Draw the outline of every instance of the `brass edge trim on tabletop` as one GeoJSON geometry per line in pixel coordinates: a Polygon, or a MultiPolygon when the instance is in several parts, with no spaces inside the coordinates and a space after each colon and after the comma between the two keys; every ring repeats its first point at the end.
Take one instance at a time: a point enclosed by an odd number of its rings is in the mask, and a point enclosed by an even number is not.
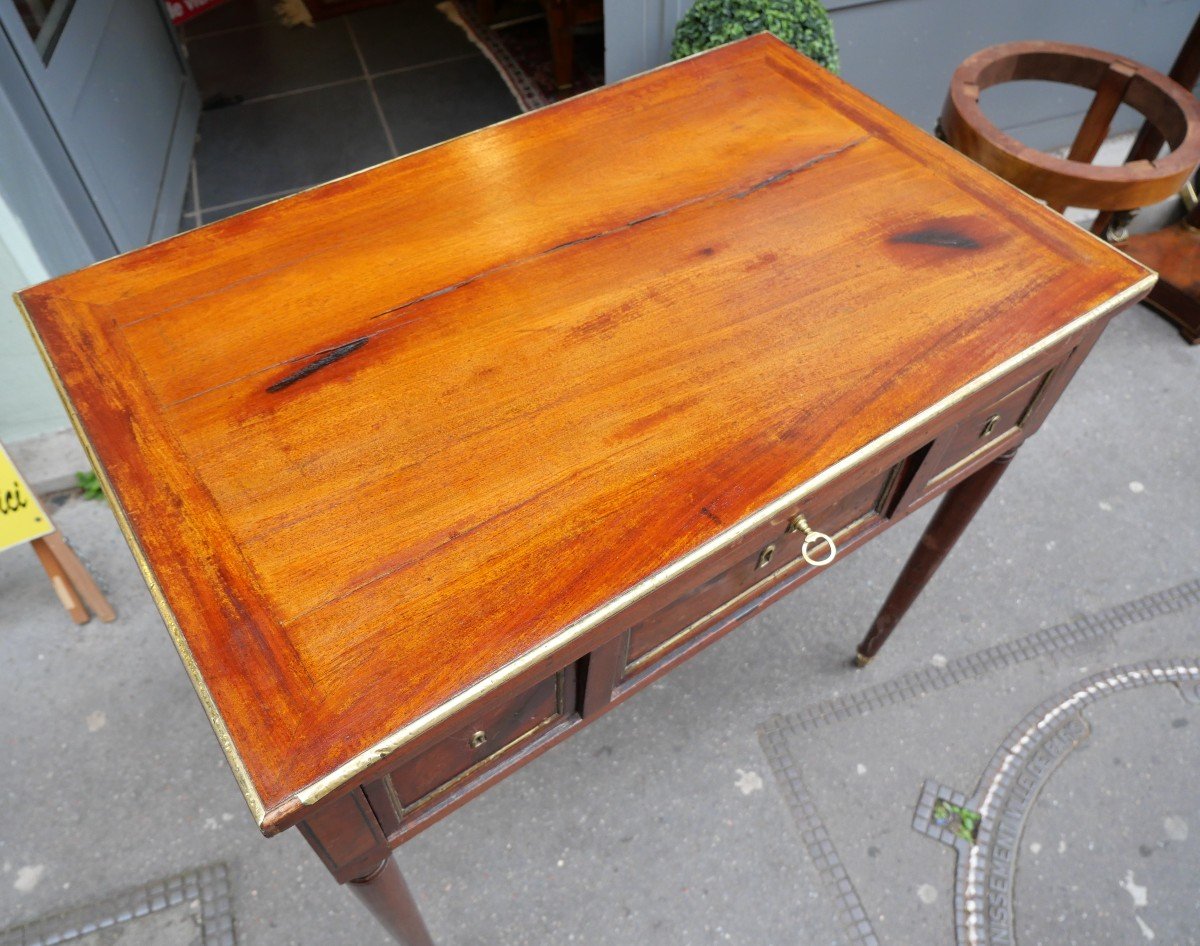
{"type": "Polygon", "coordinates": [[[13,298],[31,335],[91,465],[101,483],[118,525],[132,553],[153,600],[174,642],[177,651],[252,814],[260,829],[264,824],[266,811],[195,660],[187,641],[146,560],[139,542],[133,532],[126,515],[67,394],[64,385],[20,296],[14,293],[13,298]]]}
{"type": "Polygon", "coordinates": [[[979,377],[778,498],[753,514],[566,627],[547,640],[439,706],[366,749],[296,793],[297,800],[304,805],[312,805],[409,742],[460,711],[479,698],[536,665],[573,640],[735,541],[843,473],[883,450],[933,418],[1095,320],[1119,308],[1152,288],[1158,277],[1152,273],[979,377]]]}

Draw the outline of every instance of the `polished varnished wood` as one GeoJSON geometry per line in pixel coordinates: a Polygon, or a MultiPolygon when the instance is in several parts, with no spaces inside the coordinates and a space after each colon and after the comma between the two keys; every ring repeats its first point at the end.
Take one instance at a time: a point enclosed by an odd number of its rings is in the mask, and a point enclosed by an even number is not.
{"type": "MultiPolygon", "coordinates": [[[[635,673],[665,650],[679,645],[689,636],[696,634],[719,607],[754,592],[757,587],[769,582],[781,571],[812,568],[801,560],[802,533],[777,528],[763,539],[741,543],[738,550],[738,560],[727,569],[698,582],[690,574],[685,581],[695,584],[671,596],[667,606],[631,626],[626,658],[626,675],[635,673]]],[[[872,525],[887,506],[896,483],[898,467],[890,467],[824,504],[810,504],[803,514],[842,545],[856,531],[872,525]]]]}
{"type": "Polygon", "coordinates": [[[320,812],[301,824],[300,831],[313,850],[335,877],[344,882],[400,946],[432,946],[432,940],[412,894],[390,850],[381,824],[372,804],[361,790],[356,790],[323,804],[320,812]]]}
{"type": "Polygon", "coordinates": [[[1200,205],[1181,221],[1157,231],[1133,235],[1120,247],[1131,256],[1159,273],[1159,279],[1146,303],[1176,325],[1183,337],[1191,344],[1200,344],[1200,205]]]}
{"type": "Polygon", "coordinates": [[[463,727],[452,733],[388,776],[389,793],[402,818],[418,806],[432,802],[438,793],[454,787],[456,781],[469,775],[476,766],[485,764],[499,753],[509,753],[523,743],[532,741],[537,734],[565,717],[575,706],[574,671],[572,667],[540,681],[528,690],[474,713],[463,727]]]}
{"type": "Polygon", "coordinates": [[[349,881],[349,888],[400,946],[433,946],[433,942],[411,892],[394,858],[388,855],[370,875],[349,881]]]}
{"type": "MultiPolygon", "coordinates": [[[[461,729],[475,700],[513,696],[602,647],[593,681],[623,674],[616,636],[652,613],[637,608],[679,562],[756,537],[761,510],[921,416],[955,418],[962,390],[1149,281],[1147,272],[764,35],[420,152],[25,291],[21,297],[178,635],[177,639],[266,832],[313,816],[314,784],[333,792],[331,803],[461,729]]],[[[926,425],[837,485],[829,500],[919,454],[937,432],[926,425]]],[[[532,736],[523,753],[539,752],[580,720],[532,736]]],[[[585,706],[594,714],[609,704],[589,686],[585,706]]],[[[704,580],[705,555],[688,581],[704,580]]]]}

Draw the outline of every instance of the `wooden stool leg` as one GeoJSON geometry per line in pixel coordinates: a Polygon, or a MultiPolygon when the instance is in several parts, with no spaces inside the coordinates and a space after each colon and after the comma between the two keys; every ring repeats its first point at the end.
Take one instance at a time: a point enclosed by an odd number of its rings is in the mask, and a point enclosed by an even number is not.
{"type": "Polygon", "coordinates": [[[102,622],[115,621],[116,613],[84,565],[59,532],[56,531],[44,537],[45,544],[59,562],[74,588],[83,601],[102,622]]]}
{"type": "MultiPolygon", "coordinates": [[[[1112,63],[1098,86],[1093,100],[1069,151],[1068,160],[1089,163],[1094,158],[1105,138],[1114,116],[1136,71],[1136,67],[1119,61],[1112,63]]],[[[1049,202],[1049,207],[1062,214],[1068,205],[1064,203],[1049,202]]]]}
{"type": "Polygon", "coordinates": [[[936,571],[1000,478],[1015,454],[1015,449],[1002,455],[951,489],[945,496],[910,557],[873,623],[870,630],[858,647],[856,661],[859,666],[865,666],[875,655],[936,571]]]}
{"type": "MultiPolygon", "coordinates": [[[[1192,89],[1200,78],[1200,16],[1198,16],[1169,73],[1168,77],[1187,89],[1192,89]]],[[[1144,121],[1125,160],[1126,164],[1143,160],[1154,160],[1158,155],[1165,141],[1158,128],[1151,121],[1144,121]]],[[[1097,235],[1104,235],[1113,217],[1113,211],[1101,211],[1093,225],[1092,232],[1097,235]]]]}
{"type": "Polygon", "coordinates": [[[46,537],[35,539],[30,543],[49,578],[55,592],[63,606],[76,624],[85,624],[90,618],[89,614],[58,558],[47,543],[46,537]]]}
{"type": "Polygon", "coordinates": [[[376,869],[366,876],[350,881],[348,887],[401,946],[433,946],[433,942],[409,888],[394,857],[388,856],[376,869]]]}

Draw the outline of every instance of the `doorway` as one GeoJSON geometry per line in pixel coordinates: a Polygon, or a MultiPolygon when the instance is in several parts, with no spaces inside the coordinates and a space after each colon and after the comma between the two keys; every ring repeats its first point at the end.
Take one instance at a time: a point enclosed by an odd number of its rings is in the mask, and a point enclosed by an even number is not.
{"type": "Polygon", "coordinates": [[[199,102],[176,36],[161,4],[144,0],[0,0],[0,38],[18,65],[24,88],[6,88],[5,93],[35,101],[53,128],[49,141],[39,143],[43,149],[60,148],[67,157],[57,175],[77,175],[78,181],[58,181],[60,194],[83,194],[65,198],[81,231],[99,224],[102,245],[92,248],[98,256],[129,250],[173,233],[187,182],[199,102]]]}
{"type": "Polygon", "coordinates": [[[284,26],[269,0],[232,0],[185,25],[182,34],[204,105],[184,225],[196,227],[517,114],[518,105],[490,62],[430,0],[401,0],[315,21],[312,26],[284,26]]]}

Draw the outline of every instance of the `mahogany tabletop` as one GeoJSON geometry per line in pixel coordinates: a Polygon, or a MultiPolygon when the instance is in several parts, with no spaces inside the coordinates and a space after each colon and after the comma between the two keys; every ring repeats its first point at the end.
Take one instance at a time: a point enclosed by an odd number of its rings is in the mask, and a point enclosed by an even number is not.
{"type": "Polygon", "coordinates": [[[956,393],[1151,284],[1154,276],[765,34],[536,111],[34,287],[19,295],[254,814],[265,831],[517,672],[554,659],[554,653],[795,488],[859,458],[903,424],[952,402],[956,393]]]}

